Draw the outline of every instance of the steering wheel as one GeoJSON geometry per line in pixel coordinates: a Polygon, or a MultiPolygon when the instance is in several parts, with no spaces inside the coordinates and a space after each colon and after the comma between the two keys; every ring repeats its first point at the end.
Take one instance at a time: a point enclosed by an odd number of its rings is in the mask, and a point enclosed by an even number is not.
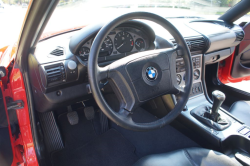
{"type": "Polygon", "coordinates": [[[183,37],[177,29],[168,21],[164,18],[155,14],[146,12],[133,12],[118,17],[102,27],[94,39],[90,52],[88,62],[88,73],[91,90],[94,98],[99,107],[108,118],[118,125],[129,130],[144,131],[160,128],[174,120],[182,111],[188,100],[192,85],[193,77],[193,70],[190,51],[183,37]],[[104,40],[112,30],[122,23],[134,19],[143,19],[152,21],[160,25],[171,33],[177,44],[177,46],[172,48],[146,51],[130,55],[116,61],[105,67],[99,67],[98,60],[99,51],[104,40]],[[132,116],[133,112],[141,105],[147,101],[166,94],[178,94],[178,101],[174,108],[165,116],[155,121],[148,123],[137,123],[133,121],[132,116]],[[106,102],[100,90],[100,81],[107,78],[118,99],[120,104],[120,108],[118,112],[113,110],[106,102]],[[176,73],[176,56],[179,55],[184,59],[186,75],[185,76],[185,86],[184,88],[177,86],[176,73]]]}

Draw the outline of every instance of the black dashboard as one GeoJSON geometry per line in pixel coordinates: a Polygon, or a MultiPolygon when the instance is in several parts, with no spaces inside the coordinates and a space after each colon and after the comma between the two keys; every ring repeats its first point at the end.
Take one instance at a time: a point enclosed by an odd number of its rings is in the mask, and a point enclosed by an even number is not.
{"type": "MultiPolygon", "coordinates": [[[[29,74],[31,78],[33,92],[37,111],[41,112],[50,111],[67,105],[71,103],[87,99],[91,97],[91,90],[88,84],[87,66],[89,53],[95,36],[104,24],[100,23],[99,24],[91,25],[85,27],[80,30],[67,33],[50,38],[39,42],[34,52],[29,55],[29,74]]],[[[238,25],[231,25],[219,20],[212,20],[188,21],[172,20],[172,24],[178,29],[185,39],[192,55],[192,59],[194,64],[194,84],[193,93],[189,95],[192,97],[201,93],[203,93],[201,85],[202,63],[206,64],[215,63],[224,59],[231,55],[236,45],[238,45],[243,38],[240,38],[244,32],[238,25]]],[[[120,25],[110,32],[103,42],[100,51],[98,60],[99,66],[106,66],[114,61],[138,52],[146,51],[154,49],[158,49],[174,47],[176,44],[172,36],[165,36],[157,33],[157,29],[149,23],[141,21],[129,21],[120,25]]],[[[184,82],[185,76],[185,64],[182,63],[182,58],[177,56],[176,65],[176,78],[179,86],[185,86],[184,82]]]]}

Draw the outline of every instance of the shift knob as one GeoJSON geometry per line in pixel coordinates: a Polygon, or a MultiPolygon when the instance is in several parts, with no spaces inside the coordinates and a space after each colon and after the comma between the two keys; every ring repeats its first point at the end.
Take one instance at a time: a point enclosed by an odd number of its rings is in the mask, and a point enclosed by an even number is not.
{"type": "Polygon", "coordinates": [[[225,99],[225,94],[223,92],[216,90],[212,92],[213,103],[212,110],[212,114],[217,114],[220,107],[224,101],[225,99]]]}

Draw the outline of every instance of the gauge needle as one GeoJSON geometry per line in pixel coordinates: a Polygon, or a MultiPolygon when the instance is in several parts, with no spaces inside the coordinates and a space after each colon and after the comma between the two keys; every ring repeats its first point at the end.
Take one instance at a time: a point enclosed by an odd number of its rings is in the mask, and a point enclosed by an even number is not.
{"type": "Polygon", "coordinates": [[[124,45],[126,43],[124,42],[118,47],[116,48],[118,49],[124,45]]]}
{"type": "Polygon", "coordinates": [[[135,44],[139,47],[141,46],[137,43],[135,44]]]}

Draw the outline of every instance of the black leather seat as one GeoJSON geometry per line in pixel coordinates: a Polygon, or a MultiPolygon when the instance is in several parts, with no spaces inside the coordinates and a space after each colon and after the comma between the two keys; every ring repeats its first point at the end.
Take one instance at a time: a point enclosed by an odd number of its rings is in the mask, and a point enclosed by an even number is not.
{"type": "Polygon", "coordinates": [[[187,149],[183,149],[167,153],[151,155],[142,158],[135,163],[134,166],[235,166],[240,165],[239,163],[231,159],[227,156],[221,153],[211,150],[200,148],[189,148],[187,149]]]}
{"type": "Polygon", "coordinates": [[[247,102],[243,101],[238,101],[236,102],[230,107],[229,112],[237,118],[243,122],[247,125],[250,126],[250,106],[247,102]]]}

